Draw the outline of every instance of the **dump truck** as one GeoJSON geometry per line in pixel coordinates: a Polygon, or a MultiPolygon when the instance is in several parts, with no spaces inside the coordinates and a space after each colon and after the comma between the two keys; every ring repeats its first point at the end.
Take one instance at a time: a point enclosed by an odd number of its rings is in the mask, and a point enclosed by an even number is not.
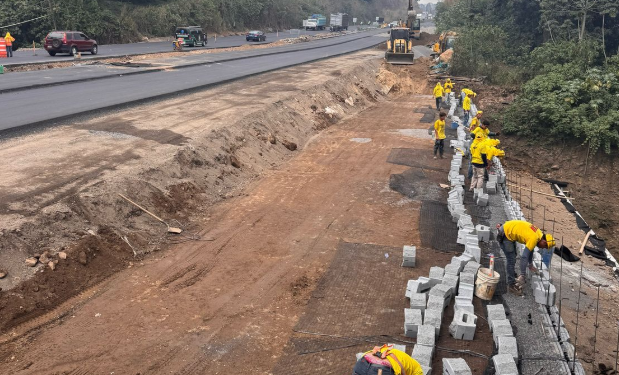
{"type": "Polygon", "coordinates": [[[390,39],[387,43],[387,50],[385,54],[385,58],[388,63],[395,65],[408,65],[413,64],[414,57],[414,53],[412,50],[412,44],[410,32],[409,28],[398,27],[400,28],[394,28],[390,30],[390,39]]]}
{"type": "Polygon", "coordinates": [[[409,0],[409,3],[407,13],[407,18],[406,27],[409,28],[411,37],[419,40],[420,36],[421,23],[421,19],[419,19],[414,5],[415,0],[409,0]]]}
{"type": "Polygon", "coordinates": [[[350,18],[348,14],[344,13],[338,13],[334,14],[330,14],[330,30],[333,32],[347,30],[350,22],[350,18]]]}
{"type": "Polygon", "coordinates": [[[326,28],[327,20],[325,16],[319,14],[315,14],[308,18],[309,19],[303,21],[303,27],[307,30],[323,30],[326,28]]]}

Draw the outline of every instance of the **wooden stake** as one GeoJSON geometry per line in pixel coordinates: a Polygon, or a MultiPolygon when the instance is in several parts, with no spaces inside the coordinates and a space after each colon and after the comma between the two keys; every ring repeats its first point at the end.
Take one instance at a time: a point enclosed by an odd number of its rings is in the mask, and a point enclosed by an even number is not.
{"type": "Polygon", "coordinates": [[[583,254],[584,250],[585,247],[588,241],[590,236],[593,234],[593,230],[590,230],[586,235],[581,245],[579,252],[579,254],[583,254]]]}

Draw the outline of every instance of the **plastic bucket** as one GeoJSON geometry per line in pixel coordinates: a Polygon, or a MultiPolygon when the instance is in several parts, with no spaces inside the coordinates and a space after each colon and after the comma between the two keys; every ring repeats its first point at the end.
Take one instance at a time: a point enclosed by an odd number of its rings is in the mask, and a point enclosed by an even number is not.
{"type": "Polygon", "coordinates": [[[494,276],[489,276],[490,270],[487,268],[480,268],[477,274],[477,278],[475,282],[475,295],[481,299],[486,300],[490,300],[492,299],[500,279],[500,274],[496,271],[493,272],[494,276]]]}
{"type": "Polygon", "coordinates": [[[453,129],[457,129],[459,125],[458,122],[454,121],[453,121],[451,125],[452,130],[453,129]]]}

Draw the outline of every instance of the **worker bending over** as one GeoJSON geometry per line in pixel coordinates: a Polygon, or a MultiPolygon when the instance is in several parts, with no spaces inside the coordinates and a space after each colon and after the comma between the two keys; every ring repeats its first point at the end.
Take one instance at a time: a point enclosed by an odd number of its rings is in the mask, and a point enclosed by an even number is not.
{"type": "Polygon", "coordinates": [[[476,115],[472,120],[470,125],[469,130],[471,133],[477,128],[481,125],[481,118],[483,114],[483,111],[479,110],[476,115]]]}
{"type": "Polygon", "coordinates": [[[470,149],[471,161],[471,165],[473,172],[470,184],[470,191],[474,191],[474,189],[478,189],[483,188],[485,168],[488,166],[487,161],[484,154],[482,154],[482,149],[484,146],[484,142],[485,138],[480,134],[478,134],[471,144],[470,149]]]}
{"type": "Polygon", "coordinates": [[[423,375],[423,371],[420,364],[410,356],[404,352],[393,348],[393,345],[384,345],[381,347],[375,346],[372,350],[364,353],[363,357],[356,362],[352,375],[423,375]]]}
{"type": "Polygon", "coordinates": [[[450,101],[451,93],[454,87],[454,86],[450,79],[448,78],[445,83],[444,86],[444,91],[446,98],[446,104],[449,105],[450,105],[450,101]]]}
{"type": "Polygon", "coordinates": [[[533,252],[536,247],[546,249],[551,249],[557,244],[552,235],[545,233],[531,223],[521,220],[506,221],[503,225],[497,225],[497,239],[506,258],[507,262],[507,280],[510,292],[517,295],[522,295],[521,289],[525,282],[526,269],[528,267],[531,272],[535,273],[539,272],[533,264],[533,252]],[[520,267],[520,276],[516,278],[515,270],[516,252],[516,242],[524,244],[525,248],[521,254],[520,267]]]}

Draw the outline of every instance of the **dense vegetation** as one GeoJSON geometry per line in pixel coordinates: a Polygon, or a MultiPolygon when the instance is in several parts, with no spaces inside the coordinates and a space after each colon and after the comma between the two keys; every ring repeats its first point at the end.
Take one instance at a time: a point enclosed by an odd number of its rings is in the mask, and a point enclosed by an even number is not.
{"type": "Polygon", "coordinates": [[[396,19],[405,14],[407,0],[10,0],[0,2],[0,27],[37,18],[44,17],[24,24],[0,30],[2,32],[10,31],[17,38],[17,45],[30,45],[33,41],[38,42],[51,30],[73,29],[83,31],[95,38],[101,43],[125,42],[141,40],[145,36],[169,36],[177,25],[199,25],[213,32],[240,30],[251,28],[264,28],[281,29],[300,26],[303,19],[314,13],[346,12],[360,21],[368,21],[380,16],[396,19]]]}
{"type": "Polygon", "coordinates": [[[454,74],[477,76],[484,75],[495,84],[522,84],[521,93],[506,112],[504,119],[504,131],[529,136],[541,135],[547,139],[568,138],[579,139],[594,152],[601,147],[607,152],[619,145],[619,20],[619,3],[615,0],[457,0],[452,4],[441,4],[437,11],[437,27],[441,30],[455,30],[459,33],[451,68],[454,74]]]}

